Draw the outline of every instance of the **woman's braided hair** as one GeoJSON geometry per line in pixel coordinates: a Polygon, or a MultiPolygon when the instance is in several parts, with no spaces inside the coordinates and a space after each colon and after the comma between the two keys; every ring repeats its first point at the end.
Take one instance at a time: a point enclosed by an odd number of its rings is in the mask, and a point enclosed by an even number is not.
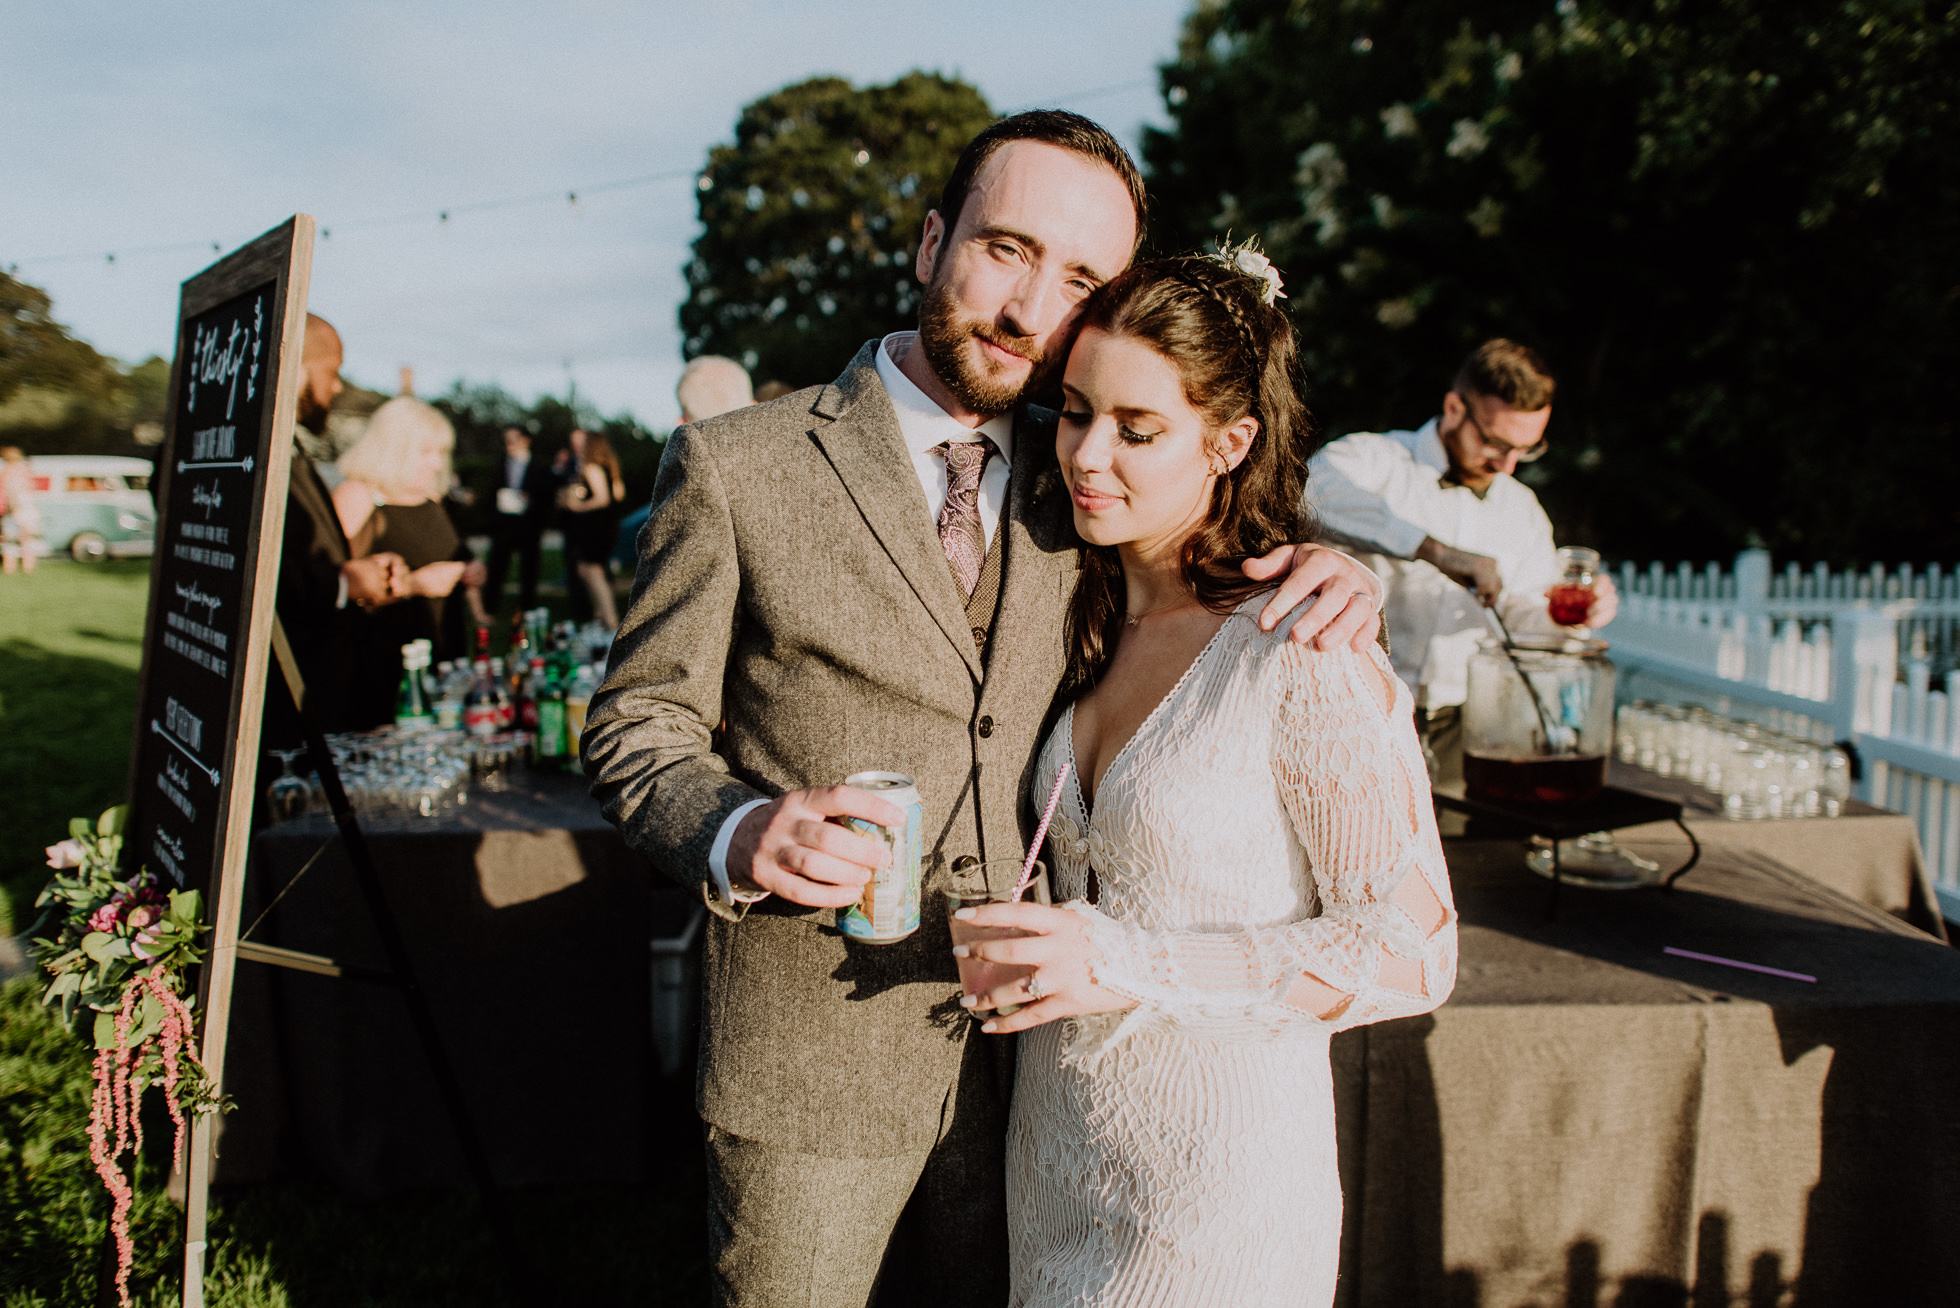
{"type": "MultiPolygon", "coordinates": [[[[1260,427],[1243,461],[1215,480],[1210,513],[1183,545],[1184,580],[1213,612],[1226,612],[1267,585],[1245,577],[1239,565],[1280,545],[1313,538],[1304,500],[1307,460],[1314,442],[1313,423],[1303,401],[1297,342],[1289,316],[1267,298],[1274,292],[1268,281],[1234,263],[1234,250],[1215,256],[1181,256],[1137,263],[1097,290],[1081,317],[1081,330],[1095,329],[1144,343],[1178,367],[1188,401],[1204,416],[1209,432],[1221,431],[1249,415],[1260,427]]],[[[1124,613],[1122,568],[1115,547],[1084,546],[1083,567],[1068,618],[1069,688],[1092,684],[1113,652],[1124,613]]]]}

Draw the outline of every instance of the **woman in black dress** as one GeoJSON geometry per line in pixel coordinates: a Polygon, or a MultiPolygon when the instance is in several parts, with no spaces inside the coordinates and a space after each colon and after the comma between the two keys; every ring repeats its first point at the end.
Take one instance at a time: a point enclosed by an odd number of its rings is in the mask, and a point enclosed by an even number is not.
{"type": "Polygon", "coordinates": [[[606,437],[574,428],[569,439],[574,462],[568,482],[559,497],[566,511],[563,530],[567,560],[591,593],[594,615],[610,630],[618,629],[618,616],[612,588],[610,566],[625,489],[619,461],[606,437]]]}
{"type": "Polygon", "coordinates": [[[335,507],[355,556],[388,551],[400,554],[408,567],[411,599],[372,611],[361,625],[360,648],[348,701],[356,730],[393,721],[401,672],[401,646],[418,638],[431,640],[437,661],[465,654],[463,587],[482,584],[484,570],[464,544],[442,501],[454,478],[451,462],[454,430],[440,411],[411,397],[398,397],[380,406],[361,439],[337,464],[344,478],[332,493],[335,507]]]}

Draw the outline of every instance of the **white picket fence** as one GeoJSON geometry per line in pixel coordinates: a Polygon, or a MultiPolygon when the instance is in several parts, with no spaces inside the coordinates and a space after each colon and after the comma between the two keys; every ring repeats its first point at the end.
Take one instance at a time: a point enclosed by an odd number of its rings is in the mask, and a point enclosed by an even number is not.
{"type": "Polygon", "coordinates": [[[1773,568],[1768,552],[1753,549],[1738,555],[1733,568],[1622,564],[1617,575],[1622,600],[1618,618],[1601,632],[1620,671],[1620,697],[1696,702],[1822,741],[1849,742],[1864,764],[1859,797],[1913,816],[1947,918],[1960,921],[1960,569],[1898,567],[1849,572],[1773,568]]]}

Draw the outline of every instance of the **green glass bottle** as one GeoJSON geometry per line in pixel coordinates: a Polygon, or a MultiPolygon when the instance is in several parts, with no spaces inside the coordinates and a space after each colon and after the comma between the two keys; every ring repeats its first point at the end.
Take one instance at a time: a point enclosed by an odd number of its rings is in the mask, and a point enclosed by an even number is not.
{"type": "Polygon", "coordinates": [[[416,640],[402,646],[403,673],[398,693],[398,704],[395,719],[396,726],[404,730],[417,730],[435,726],[436,718],[427,698],[423,677],[431,662],[432,643],[426,640],[416,640]]]}
{"type": "Polygon", "coordinates": [[[571,753],[567,729],[566,694],[556,666],[545,663],[543,682],[537,693],[536,706],[538,715],[536,757],[542,762],[562,763],[571,753]]]}

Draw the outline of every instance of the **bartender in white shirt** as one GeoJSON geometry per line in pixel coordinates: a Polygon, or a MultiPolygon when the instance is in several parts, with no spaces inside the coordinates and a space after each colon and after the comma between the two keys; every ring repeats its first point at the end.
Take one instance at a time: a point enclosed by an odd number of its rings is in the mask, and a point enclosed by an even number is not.
{"type": "MultiPolygon", "coordinates": [[[[1481,607],[1494,606],[1512,634],[1559,632],[1549,617],[1546,592],[1561,574],[1551,524],[1532,490],[1514,476],[1517,467],[1543,455],[1555,383],[1541,358],[1526,346],[1494,338],[1468,356],[1443,400],[1443,412],[1416,430],[1350,434],[1326,445],[1312,460],[1307,495],[1329,542],[1357,548],[1388,589],[1384,612],[1395,670],[1412,689],[1425,741],[1438,762],[1438,783],[1448,785],[1462,776],[1459,708],[1464,700],[1468,660],[1480,638],[1494,632],[1481,607]]],[[[1612,579],[1599,573],[1586,627],[1603,627],[1618,611],[1612,579]]]]}

